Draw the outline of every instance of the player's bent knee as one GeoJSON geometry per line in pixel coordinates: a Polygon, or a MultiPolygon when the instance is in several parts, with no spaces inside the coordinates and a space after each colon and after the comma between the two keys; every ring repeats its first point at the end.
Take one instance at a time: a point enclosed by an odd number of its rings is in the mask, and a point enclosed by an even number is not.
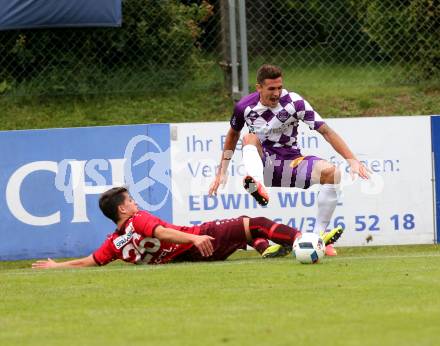
{"type": "Polygon", "coordinates": [[[321,171],[320,183],[323,184],[339,184],[341,180],[341,172],[336,167],[332,166],[321,171]]]}
{"type": "Polygon", "coordinates": [[[256,229],[270,229],[274,223],[273,221],[265,217],[261,217],[263,216],[259,217],[253,217],[249,219],[249,225],[251,230],[256,229]]]}
{"type": "Polygon", "coordinates": [[[249,144],[254,145],[258,145],[259,144],[259,140],[257,136],[256,135],[252,133],[247,133],[249,134],[244,135],[242,141],[243,141],[243,145],[247,145],[249,144]]]}

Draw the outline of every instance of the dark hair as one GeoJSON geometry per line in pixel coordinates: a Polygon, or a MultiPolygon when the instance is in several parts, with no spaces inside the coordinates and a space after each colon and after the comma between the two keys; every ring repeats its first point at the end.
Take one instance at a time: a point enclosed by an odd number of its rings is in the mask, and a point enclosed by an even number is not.
{"type": "Polygon", "coordinates": [[[118,210],[118,206],[124,202],[125,197],[124,193],[128,192],[127,188],[123,187],[114,187],[101,194],[99,201],[99,206],[103,214],[110,219],[116,223],[117,223],[119,219],[118,210]]]}
{"type": "Polygon", "coordinates": [[[264,64],[257,71],[257,83],[261,85],[263,84],[266,79],[275,79],[281,77],[282,77],[282,71],[280,67],[274,65],[264,64]]]}

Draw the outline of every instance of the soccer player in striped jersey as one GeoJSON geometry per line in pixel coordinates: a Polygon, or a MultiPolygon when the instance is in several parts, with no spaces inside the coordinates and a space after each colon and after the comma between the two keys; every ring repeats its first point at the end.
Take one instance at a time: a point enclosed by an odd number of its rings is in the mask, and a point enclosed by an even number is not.
{"type": "MultiPolygon", "coordinates": [[[[314,232],[326,232],[338,201],[339,185],[341,178],[341,172],[332,164],[316,156],[303,156],[297,142],[298,126],[300,120],[308,125],[310,129],[319,132],[325,139],[349,164],[352,175],[356,174],[365,179],[369,177],[367,168],[358,160],[341,137],[325,123],[321,117],[311,106],[308,102],[295,92],[291,92],[283,88],[282,70],[278,67],[271,65],[262,65],[257,72],[257,91],[246,96],[236,103],[230,122],[230,128],[227,134],[218,172],[215,179],[210,187],[209,194],[216,194],[219,186],[226,183],[228,166],[243,128],[246,124],[250,132],[243,137],[243,162],[247,171],[247,175],[244,179],[244,188],[262,205],[268,205],[269,197],[265,186],[282,187],[295,187],[306,189],[314,184],[321,184],[317,203],[318,209],[314,232]]],[[[327,255],[336,255],[336,250],[330,246],[326,250],[327,255]]]]}

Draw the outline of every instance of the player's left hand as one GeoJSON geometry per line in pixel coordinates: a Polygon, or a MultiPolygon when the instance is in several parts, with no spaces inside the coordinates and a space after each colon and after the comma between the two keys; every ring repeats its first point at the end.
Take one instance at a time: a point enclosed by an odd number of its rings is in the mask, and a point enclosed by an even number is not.
{"type": "Polygon", "coordinates": [[[362,163],[359,160],[355,159],[349,159],[348,162],[350,165],[350,174],[353,180],[356,173],[358,175],[362,178],[365,179],[369,179],[370,177],[371,171],[362,163]]]}

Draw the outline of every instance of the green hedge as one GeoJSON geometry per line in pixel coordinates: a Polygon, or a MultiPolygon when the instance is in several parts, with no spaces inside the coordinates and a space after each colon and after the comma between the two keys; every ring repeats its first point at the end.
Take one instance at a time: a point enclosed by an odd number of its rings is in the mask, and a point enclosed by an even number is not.
{"type": "Polygon", "coordinates": [[[380,55],[374,42],[369,41],[368,35],[364,32],[353,8],[347,0],[273,0],[269,2],[262,0],[256,0],[248,3],[249,11],[255,13],[247,23],[248,27],[249,39],[255,41],[252,54],[274,54],[278,51],[291,49],[293,55],[285,59],[286,63],[290,60],[296,66],[302,63],[309,64],[310,60],[343,63],[362,63],[368,61],[375,61],[384,59],[380,55]]]}
{"type": "Polygon", "coordinates": [[[0,33],[0,81],[14,87],[24,83],[43,92],[52,92],[57,90],[70,92],[106,91],[101,89],[110,85],[112,80],[119,79],[118,88],[124,87],[124,80],[128,83],[138,78],[129,88],[136,90],[141,84],[153,83],[149,78],[163,68],[166,72],[159,81],[166,84],[191,76],[199,60],[200,50],[197,43],[202,33],[199,25],[212,15],[212,8],[206,3],[185,5],[176,0],[129,0],[123,2],[123,23],[121,28],[79,28],[8,31],[0,33]]]}
{"type": "Polygon", "coordinates": [[[407,0],[403,1],[387,0],[350,0],[356,9],[365,31],[369,36],[371,40],[378,44],[380,48],[394,60],[410,64],[414,67],[410,70],[413,78],[417,80],[436,79],[440,78],[440,2],[436,0],[407,0]]]}

